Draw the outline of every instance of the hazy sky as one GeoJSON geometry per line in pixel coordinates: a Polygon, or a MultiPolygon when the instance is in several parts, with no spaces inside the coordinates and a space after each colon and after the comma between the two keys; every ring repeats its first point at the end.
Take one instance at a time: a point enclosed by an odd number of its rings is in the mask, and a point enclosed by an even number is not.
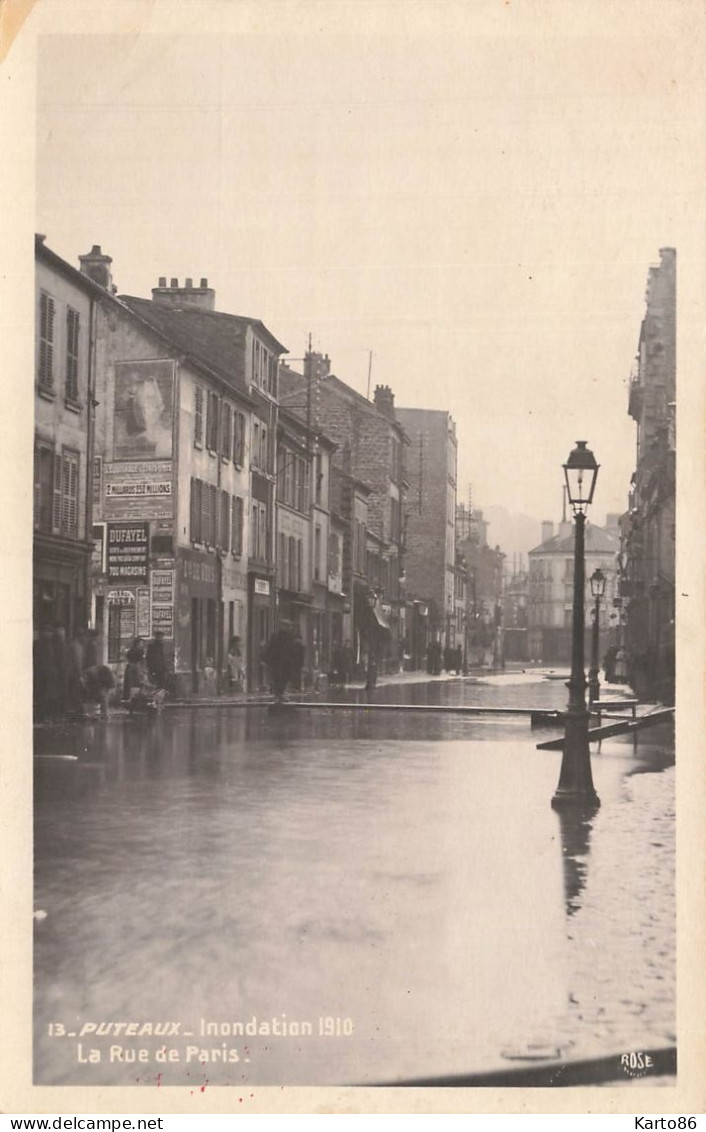
{"type": "Polygon", "coordinates": [[[447,34],[442,17],[433,35],[341,35],[322,30],[306,38],[265,34],[177,38],[158,35],[45,37],[39,43],[37,100],[37,226],[53,249],[73,263],[96,242],[111,255],[118,291],[147,297],[161,275],[210,279],[220,309],[261,318],[298,359],[311,331],[314,347],[330,354],[334,372],[365,394],[370,349],[373,382],[391,385],[398,405],[450,409],[458,425],[460,499],[472,483],[475,506],[498,504],[542,518],[559,518],[563,462],[577,438],[587,439],[601,465],[593,520],[624,509],[634,458],[635,427],[627,415],[628,383],[642,317],[647,270],[661,246],[677,246],[688,203],[675,190],[695,127],[683,111],[684,45],[661,37],[490,36],[447,34]]]}

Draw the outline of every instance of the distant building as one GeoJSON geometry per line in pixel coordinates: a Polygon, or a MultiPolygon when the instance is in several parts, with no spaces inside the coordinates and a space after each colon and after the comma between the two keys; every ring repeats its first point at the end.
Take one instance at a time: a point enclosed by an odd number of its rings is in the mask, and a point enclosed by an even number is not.
{"type": "Polygon", "coordinates": [[[466,634],[466,649],[468,666],[502,666],[505,657],[503,637],[503,596],[505,555],[498,546],[491,548],[487,542],[487,524],[481,510],[470,510],[460,504],[457,510],[458,531],[463,532],[457,543],[458,552],[462,557],[467,571],[466,634]]]}
{"type": "Polygon", "coordinates": [[[639,696],[673,702],[675,675],[675,577],[676,343],[676,251],[671,248],[660,249],[660,262],[649,270],[646,295],[646,311],[640,328],[636,365],[630,381],[629,413],[637,425],[637,460],[631,486],[628,513],[622,517],[622,558],[623,637],[631,683],[639,696]]]}
{"type": "MultiPolygon", "coordinates": [[[[553,523],[542,523],[542,542],[529,552],[528,629],[529,660],[546,664],[569,664],[571,659],[573,614],[574,544],[573,524],[563,521],[555,535],[553,523]]],[[[600,567],[606,578],[605,593],[601,601],[599,626],[601,655],[618,640],[612,614],[617,588],[617,556],[620,548],[617,534],[587,522],[585,530],[585,585],[586,662],[590,660],[591,632],[595,604],[590,591],[589,579],[594,570],[600,567]]]]}
{"type": "MultiPolygon", "coordinates": [[[[397,416],[410,440],[407,465],[408,490],[406,511],[405,568],[407,593],[418,602],[414,616],[421,628],[427,628],[430,639],[436,640],[446,649],[463,645],[463,630],[457,615],[460,581],[456,574],[457,437],[454,420],[447,411],[398,407],[397,416]],[[419,621],[419,608],[427,608],[427,614],[419,621]]],[[[415,624],[411,633],[415,643],[421,635],[415,624]]]]}
{"type": "MultiPolygon", "coordinates": [[[[387,386],[377,385],[372,403],[331,373],[329,357],[310,351],[306,355],[303,375],[283,366],[279,377],[284,406],[297,405],[296,412],[307,420],[311,427],[324,433],[336,446],[332,461],[342,472],[365,485],[369,491],[367,502],[367,532],[375,536],[380,547],[380,563],[376,585],[376,613],[388,628],[388,643],[381,661],[384,667],[397,669],[402,661],[407,622],[404,583],[404,546],[402,522],[406,487],[403,452],[408,439],[396,416],[392,391],[387,386]]],[[[359,632],[363,607],[355,590],[352,594],[354,631],[359,632]]]]}

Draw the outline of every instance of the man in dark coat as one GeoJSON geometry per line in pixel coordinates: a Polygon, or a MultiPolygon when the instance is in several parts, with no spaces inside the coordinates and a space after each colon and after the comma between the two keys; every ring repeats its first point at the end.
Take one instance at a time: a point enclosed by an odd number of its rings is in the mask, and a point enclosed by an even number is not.
{"type": "Polygon", "coordinates": [[[155,686],[161,689],[166,687],[166,668],[167,670],[163,634],[158,628],[147,648],[146,659],[147,670],[155,686]]]}
{"type": "Polygon", "coordinates": [[[264,653],[264,659],[269,671],[276,703],[283,701],[287,685],[292,676],[294,640],[292,632],[288,626],[282,625],[271,636],[264,653]]]}

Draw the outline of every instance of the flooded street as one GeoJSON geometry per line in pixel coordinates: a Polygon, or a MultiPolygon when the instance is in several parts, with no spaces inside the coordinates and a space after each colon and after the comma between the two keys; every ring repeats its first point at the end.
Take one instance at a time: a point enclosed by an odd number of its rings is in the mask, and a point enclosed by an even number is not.
{"type": "MultiPolygon", "coordinates": [[[[673,738],[666,725],[643,733],[635,751],[632,739],[611,739],[593,757],[594,781],[603,806],[589,821],[557,814],[549,806],[559,772],[560,752],[536,750],[536,742],[556,732],[530,729],[528,718],[226,706],[167,710],[158,718],[127,718],[36,731],[36,858],[35,949],[35,1082],[42,1084],[233,1084],[371,1084],[511,1067],[537,1056],[588,1057],[675,1045],[674,830],[673,738]],[[137,1023],[122,1032],[101,1024],[137,1023]]],[[[564,707],[564,683],[507,677],[483,685],[460,681],[377,690],[378,701],[564,707]]]]}

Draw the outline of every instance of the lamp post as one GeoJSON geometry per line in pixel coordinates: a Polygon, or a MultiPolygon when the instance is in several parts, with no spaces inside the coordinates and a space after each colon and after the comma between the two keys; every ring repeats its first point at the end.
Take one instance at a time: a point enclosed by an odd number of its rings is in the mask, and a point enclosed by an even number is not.
{"type": "Polygon", "coordinates": [[[590,585],[591,593],[595,600],[592,639],[591,667],[589,673],[588,687],[589,691],[589,703],[597,702],[600,697],[600,685],[598,676],[599,668],[599,628],[600,602],[605,593],[606,577],[601,569],[597,568],[590,577],[590,585]]]}
{"type": "Polygon", "coordinates": [[[565,731],[562,760],[559,782],[552,800],[552,806],[557,809],[571,806],[598,807],[600,803],[592,781],[588,732],[590,719],[585,697],[584,646],[585,612],[584,606],[585,572],[584,552],[586,511],[593,498],[598,469],[594,455],[587,447],[587,441],[578,441],[564,466],[567,495],[573,510],[575,526],[572,656],[571,676],[568,683],[569,700],[565,718],[565,731]]]}

